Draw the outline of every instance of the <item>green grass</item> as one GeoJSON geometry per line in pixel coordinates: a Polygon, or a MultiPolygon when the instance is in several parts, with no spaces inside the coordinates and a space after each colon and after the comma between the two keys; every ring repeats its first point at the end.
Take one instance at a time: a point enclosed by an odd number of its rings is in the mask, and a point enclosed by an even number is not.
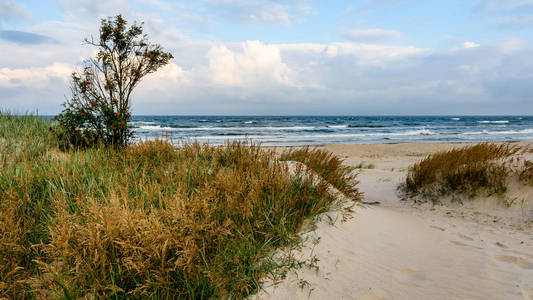
{"type": "Polygon", "coordinates": [[[254,145],[234,143],[219,147],[188,143],[179,149],[164,141],[143,142],[120,151],[103,148],[96,148],[63,152],[59,150],[56,138],[49,129],[50,122],[34,116],[16,116],[0,113],[0,273],[0,298],[137,298],[168,299],[243,298],[258,291],[263,279],[293,265],[273,258],[277,248],[299,245],[298,232],[305,221],[327,211],[339,201],[328,192],[330,183],[354,200],[360,199],[354,176],[336,156],[324,151],[307,150],[286,153],[285,158],[301,161],[326,179],[318,183],[301,174],[292,174],[285,163],[278,160],[276,154],[254,145]]]}
{"type": "Polygon", "coordinates": [[[363,162],[362,162],[358,164],[353,167],[355,169],[374,169],[375,167],[375,165],[371,163],[367,164],[366,164],[363,162]]]}

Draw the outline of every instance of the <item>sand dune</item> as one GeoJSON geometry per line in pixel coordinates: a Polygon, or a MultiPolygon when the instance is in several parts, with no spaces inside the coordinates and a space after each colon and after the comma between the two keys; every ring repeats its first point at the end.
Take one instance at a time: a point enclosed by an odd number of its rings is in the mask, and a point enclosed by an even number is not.
{"type": "MultiPolygon", "coordinates": [[[[526,224],[520,227],[498,214],[492,215],[486,204],[484,214],[474,214],[476,207],[433,207],[429,205],[414,205],[409,201],[400,201],[396,193],[396,185],[403,177],[409,165],[430,152],[450,148],[454,145],[434,144],[402,144],[398,145],[333,145],[326,148],[347,158],[347,163],[355,165],[363,161],[374,164],[377,168],[362,170],[359,177],[361,190],[365,193],[365,201],[380,201],[380,206],[357,207],[353,219],[343,223],[339,221],[333,227],[326,223],[319,223],[315,231],[306,235],[320,239],[317,245],[310,243],[300,254],[302,258],[317,256],[319,269],[303,268],[289,274],[284,281],[276,285],[268,282],[255,299],[516,299],[533,299],[533,230],[526,224]]],[[[490,209],[497,210],[506,208],[492,205],[490,209]]]]}

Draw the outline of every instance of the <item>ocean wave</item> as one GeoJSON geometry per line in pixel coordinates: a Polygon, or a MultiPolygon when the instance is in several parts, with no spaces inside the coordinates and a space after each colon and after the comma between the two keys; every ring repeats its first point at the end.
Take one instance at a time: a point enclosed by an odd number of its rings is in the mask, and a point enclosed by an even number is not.
{"type": "Polygon", "coordinates": [[[422,136],[437,135],[438,133],[433,132],[429,130],[416,130],[401,132],[387,132],[365,133],[350,133],[326,134],[304,135],[295,135],[294,138],[339,138],[362,137],[374,137],[403,136],[422,136]]]}
{"type": "Polygon", "coordinates": [[[223,140],[244,139],[248,139],[252,140],[256,139],[258,140],[270,138],[277,138],[274,136],[270,136],[250,135],[245,135],[242,134],[238,135],[217,135],[201,136],[189,137],[189,139],[194,140],[223,140]]]}
{"type": "Polygon", "coordinates": [[[164,130],[187,131],[220,131],[229,130],[227,131],[234,130],[251,131],[272,130],[312,130],[316,128],[312,126],[303,126],[281,127],[193,127],[172,125],[170,126],[163,126],[156,125],[158,126],[148,125],[143,125],[136,128],[147,130],[159,130],[164,129],[164,130]]]}
{"type": "Polygon", "coordinates": [[[480,120],[482,121],[477,121],[478,123],[487,124],[492,124],[490,123],[499,124],[505,124],[510,122],[507,120],[480,120]]]}
{"type": "Polygon", "coordinates": [[[127,123],[130,125],[134,125],[132,126],[139,125],[145,125],[156,124],[156,122],[150,121],[132,121],[127,123]]]}
{"type": "MultiPolygon", "coordinates": [[[[421,135],[425,136],[432,135],[437,135],[438,133],[425,129],[421,130],[415,130],[409,131],[402,133],[396,134],[399,135],[421,135]]],[[[395,133],[394,135],[396,135],[395,133]]]]}
{"type": "Polygon", "coordinates": [[[329,125],[326,127],[331,128],[336,128],[338,129],[343,128],[348,128],[348,125],[329,125]]]}
{"type": "Polygon", "coordinates": [[[464,132],[460,134],[464,135],[508,135],[527,134],[533,134],[533,129],[523,129],[523,130],[503,131],[488,131],[486,130],[480,131],[464,132]]]}
{"type": "Polygon", "coordinates": [[[183,129],[181,128],[176,128],[164,126],[158,125],[143,125],[136,127],[137,129],[150,130],[168,130],[183,129]]]}
{"type": "Polygon", "coordinates": [[[243,123],[248,124],[254,124],[257,122],[253,121],[246,121],[243,123]]]}
{"type": "Polygon", "coordinates": [[[456,121],[460,120],[460,118],[454,117],[450,119],[456,121]]]}

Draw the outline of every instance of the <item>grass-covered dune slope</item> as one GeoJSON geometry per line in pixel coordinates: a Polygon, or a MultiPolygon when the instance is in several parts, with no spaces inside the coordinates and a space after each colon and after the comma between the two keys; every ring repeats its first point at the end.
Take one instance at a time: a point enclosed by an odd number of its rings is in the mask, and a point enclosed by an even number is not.
{"type": "Polygon", "coordinates": [[[163,141],[143,142],[119,151],[102,148],[60,151],[48,121],[32,116],[17,117],[0,112],[0,298],[148,298],[159,299],[182,298],[241,298],[258,291],[262,279],[279,271],[287,263],[273,258],[277,248],[299,244],[297,233],[305,220],[327,211],[340,201],[329,192],[331,184],[354,201],[360,198],[353,173],[335,156],[319,150],[286,153],[281,157],[302,162],[325,179],[318,182],[310,176],[291,172],[275,153],[264,150],[257,146],[235,143],[220,147],[195,144],[187,144],[177,148],[163,141]]]}
{"type": "Polygon", "coordinates": [[[510,185],[515,185],[519,190],[533,185],[533,157],[531,147],[523,144],[491,143],[481,143],[455,148],[449,151],[439,152],[430,155],[413,165],[409,170],[405,180],[398,188],[409,196],[417,200],[430,200],[437,203],[445,196],[450,196],[459,201],[477,196],[497,196],[504,201],[506,205],[511,205],[513,200],[504,197],[510,185]]]}

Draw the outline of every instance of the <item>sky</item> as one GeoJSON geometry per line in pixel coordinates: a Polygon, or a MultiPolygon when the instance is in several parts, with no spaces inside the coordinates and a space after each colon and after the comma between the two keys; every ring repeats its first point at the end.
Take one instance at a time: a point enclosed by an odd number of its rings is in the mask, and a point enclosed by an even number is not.
{"type": "Polygon", "coordinates": [[[188,115],[526,115],[533,115],[533,0],[450,0],[444,1],[398,0],[323,1],[301,0],[206,0],[186,1],[150,0],[0,0],[0,109],[23,113],[55,114],[61,111],[61,105],[69,95],[70,74],[81,67],[83,60],[95,54],[96,48],[83,44],[83,38],[97,36],[101,18],[122,14],[129,22],[142,21],[151,42],[160,44],[175,57],[170,64],[145,78],[132,95],[133,114],[188,115]]]}

